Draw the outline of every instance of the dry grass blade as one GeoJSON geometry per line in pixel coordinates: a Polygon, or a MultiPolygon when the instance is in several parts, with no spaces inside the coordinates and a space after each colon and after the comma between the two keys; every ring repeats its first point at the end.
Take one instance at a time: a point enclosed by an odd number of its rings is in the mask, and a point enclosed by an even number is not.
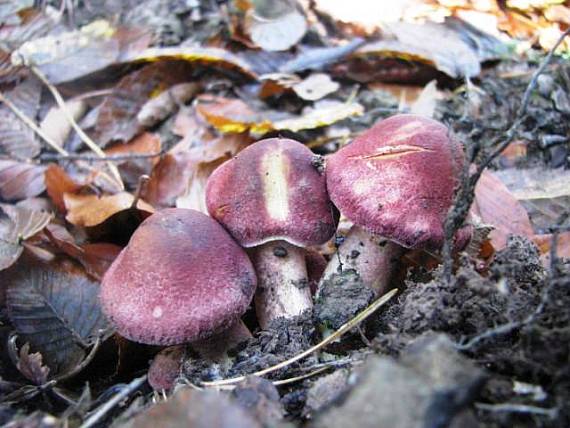
{"type": "MultiPolygon", "coordinates": [[[[398,291],[396,288],[381,297],[349,321],[342,326],[332,334],[314,346],[304,351],[289,359],[268,368],[249,374],[252,376],[262,376],[278,370],[292,364],[301,359],[302,359],[335,341],[340,337],[357,326],[390,300],[398,291]]],[[[200,386],[209,387],[216,387],[235,384],[244,381],[247,376],[241,376],[217,381],[207,382],[202,382],[200,386]]]]}
{"type": "MultiPolygon", "coordinates": [[[[33,72],[46,86],[49,89],[57,103],[69,122],[82,140],[97,156],[102,157],[106,156],[104,152],[79,126],[70,112],[66,103],[58,91],[47,79],[37,67],[30,67],[33,72]]],[[[120,190],[124,190],[124,186],[119,172],[117,166],[110,162],[106,162],[120,190]]]]}

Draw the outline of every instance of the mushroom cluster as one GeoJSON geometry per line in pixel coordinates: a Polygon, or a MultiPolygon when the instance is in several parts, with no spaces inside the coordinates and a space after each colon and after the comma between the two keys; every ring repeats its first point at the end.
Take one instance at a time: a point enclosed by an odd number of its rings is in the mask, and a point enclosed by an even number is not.
{"type": "MultiPolygon", "coordinates": [[[[325,173],[316,166],[314,154],[304,145],[291,139],[269,138],[253,144],[217,168],[207,182],[206,203],[210,216],[188,209],[167,209],[157,212],[142,223],[104,277],[101,288],[102,308],[119,333],[132,341],[157,345],[191,344],[206,358],[214,359],[230,347],[252,336],[240,319],[255,296],[255,307],[259,326],[266,330],[278,318],[292,319],[312,309],[314,290],[345,269],[353,269],[364,283],[379,295],[387,290],[392,266],[398,261],[404,248],[438,248],[444,240],[443,225],[464,160],[461,145],[451,137],[446,127],[434,120],[412,115],[398,115],[382,121],[327,159],[325,173]],[[335,234],[339,211],[355,224],[327,265],[323,256],[310,247],[325,243],[335,234]]],[[[156,388],[166,388],[177,375],[183,353],[182,348],[170,348],[157,356],[149,375],[156,388]]]]}

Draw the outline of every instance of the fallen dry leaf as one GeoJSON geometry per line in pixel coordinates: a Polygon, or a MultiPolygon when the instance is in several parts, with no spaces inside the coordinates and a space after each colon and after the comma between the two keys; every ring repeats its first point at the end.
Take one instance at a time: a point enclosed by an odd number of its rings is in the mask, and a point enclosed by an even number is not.
{"type": "Polygon", "coordinates": [[[31,38],[12,54],[12,61],[17,65],[24,64],[37,66],[52,84],[58,84],[71,81],[103,69],[111,65],[123,62],[125,58],[131,56],[147,47],[151,39],[151,35],[146,31],[114,27],[110,22],[103,20],[96,20],[78,29],[38,38],[31,38]]]}
{"type": "Polygon", "coordinates": [[[442,98],[440,93],[437,88],[437,82],[433,80],[424,87],[424,88],[415,102],[411,106],[410,113],[428,117],[433,117],[438,100],[442,98]]]}
{"type": "MultiPolygon", "coordinates": [[[[99,196],[95,195],[77,195],[69,193],[65,193],[63,198],[67,213],[66,220],[75,226],[86,227],[91,227],[99,225],[112,216],[122,211],[131,209],[134,199],[132,194],[125,192],[121,192],[114,195],[99,196]]],[[[151,214],[154,212],[154,208],[144,201],[139,199],[136,206],[138,210],[151,214]]]]}
{"type": "Polygon", "coordinates": [[[88,277],[83,269],[69,260],[59,260],[49,263],[42,262],[32,257],[22,257],[11,269],[2,272],[2,280],[6,288],[6,304],[8,316],[21,341],[30,343],[31,349],[42,354],[44,363],[49,369],[52,376],[67,373],[74,368],[85,358],[87,348],[93,345],[99,336],[103,339],[109,337],[112,331],[101,311],[98,299],[99,284],[88,277]]]}
{"type": "Polygon", "coordinates": [[[51,221],[52,217],[50,213],[39,211],[35,211],[16,206],[4,205],[0,207],[0,270],[6,269],[16,262],[24,250],[23,242],[30,238],[43,229],[51,221]]]}
{"type": "Polygon", "coordinates": [[[136,62],[151,62],[171,60],[180,60],[185,61],[191,64],[199,64],[222,68],[222,69],[236,71],[241,75],[250,79],[257,79],[257,74],[252,70],[251,66],[247,61],[243,60],[229,51],[219,48],[209,47],[182,46],[178,47],[172,47],[150,48],[131,56],[129,59],[136,62]]]}
{"type": "Polygon", "coordinates": [[[326,96],[337,91],[340,87],[339,83],[332,80],[329,75],[322,73],[315,73],[310,75],[300,82],[293,85],[292,86],[293,91],[302,99],[310,101],[315,101],[325,97],[326,96]]]}
{"type": "Polygon", "coordinates": [[[171,207],[175,205],[176,198],[184,193],[187,187],[188,181],[192,173],[192,168],[194,164],[187,153],[166,153],[160,160],[153,170],[150,176],[150,180],[146,187],[145,194],[145,199],[149,201],[153,206],[160,207],[171,207]]]}
{"type": "Polygon", "coordinates": [[[482,175],[475,189],[475,202],[474,211],[480,218],[482,223],[495,227],[489,236],[495,250],[499,250],[505,247],[509,235],[513,234],[525,236],[530,238],[535,234],[528,215],[525,209],[509,190],[495,174],[487,170],[482,175]]]}
{"type": "Polygon", "coordinates": [[[141,108],[137,116],[137,120],[144,128],[149,128],[159,123],[166,118],[180,106],[188,102],[197,94],[200,89],[200,85],[194,81],[190,83],[182,83],[173,85],[172,87],[162,92],[157,96],[147,101],[141,108]]]}
{"type": "Polygon", "coordinates": [[[305,17],[297,5],[295,0],[258,0],[253,3],[253,7],[248,10],[245,20],[245,29],[254,43],[261,48],[267,51],[281,51],[286,50],[298,43],[305,34],[308,27],[305,17]]]}
{"type": "Polygon", "coordinates": [[[346,118],[363,114],[363,108],[360,104],[353,102],[345,103],[334,100],[322,100],[309,107],[305,108],[301,115],[293,116],[267,110],[262,112],[255,111],[242,100],[210,96],[199,96],[196,109],[211,125],[221,132],[228,133],[228,132],[239,133],[248,131],[253,134],[260,135],[276,130],[287,130],[295,132],[310,129],[314,129],[330,125],[346,118]]]}
{"type": "Polygon", "coordinates": [[[98,243],[78,245],[72,235],[63,226],[56,223],[52,223],[43,231],[51,243],[58,249],[67,255],[78,261],[84,268],[87,274],[101,281],[104,274],[118,255],[122,249],[120,246],[108,243],[98,243]]]}
{"type": "Polygon", "coordinates": [[[50,369],[43,365],[43,359],[41,353],[38,352],[34,353],[30,353],[30,343],[25,343],[20,350],[17,367],[21,374],[36,385],[43,385],[47,382],[50,369]]]}
{"type": "Polygon", "coordinates": [[[15,201],[37,196],[42,193],[45,189],[44,173],[46,168],[45,166],[29,163],[20,162],[13,160],[0,159],[0,197],[6,201],[15,201]]]}
{"type": "Polygon", "coordinates": [[[125,76],[113,90],[112,94],[105,98],[100,108],[95,128],[98,137],[97,141],[103,148],[111,142],[128,141],[144,130],[144,126],[139,122],[137,117],[148,100],[166,90],[175,84],[187,81],[192,77],[192,68],[190,64],[182,61],[161,61],[146,66],[125,76]]]}
{"type": "MultiPolygon", "coordinates": [[[[27,125],[11,110],[6,106],[0,103],[0,154],[5,154],[12,158],[23,160],[33,158],[39,154],[41,147],[40,143],[32,129],[27,125]]],[[[10,101],[31,120],[35,120],[39,107],[41,88],[40,84],[36,78],[29,77],[14,88],[3,95],[10,101]]]]}
{"type": "MultiPolygon", "coordinates": [[[[62,147],[69,135],[72,129],[71,123],[67,118],[67,116],[61,108],[57,106],[53,106],[40,123],[40,129],[57,144],[62,147]]],[[[78,121],[84,116],[87,110],[87,103],[83,100],[68,100],[65,104],[68,111],[75,120],[78,121]]]]}
{"type": "Polygon", "coordinates": [[[160,159],[161,149],[161,144],[160,137],[156,134],[145,132],[127,143],[123,143],[116,144],[105,150],[105,154],[111,157],[120,156],[125,157],[114,162],[118,167],[124,182],[129,186],[135,188],[141,175],[150,175],[152,169],[160,159]],[[138,156],[152,156],[150,157],[136,157],[138,156]]]}
{"type": "Polygon", "coordinates": [[[75,193],[80,190],[84,186],[74,181],[68,174],[67,174],[63,168],[55,164],[49,164],[45,172],[45,183],[47,192],[53,203],[59,212],[65,213],[66,209],[63,197],[65,193],[75,193]]]}

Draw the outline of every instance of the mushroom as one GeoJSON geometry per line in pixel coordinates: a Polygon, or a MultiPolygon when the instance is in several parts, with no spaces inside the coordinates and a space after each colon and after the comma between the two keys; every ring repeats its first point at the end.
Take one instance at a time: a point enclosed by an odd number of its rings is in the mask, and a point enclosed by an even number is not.
{"type": "Polygon", "coordinates": [[[210,215],[226,227],[235,239],[244,247],[251,248],[252,259],[258,278],[258,290],[255,297],[256,312],[261,327],[266,329],[273,320],[280,317],[292,318],[313,307],[308,283],[303,247],[325,243],[335,232],[336,217],[328,196],[324,177],[313,164],[315,157],[309,149],[297,141],[281,138],[270,138],[258,142],[241,151],[237,156],[218,167],[209,178],[206,189],[206,204],[210,215]]]}
{"type": "Polygon", "coordinates": [[[133,234],[128,245],[122,251],[106,273],[101,284],[100,297],[103,311],[122,336],[137,342],[156,345],[169,345],[200,341],[226,329],[235,324],[251,302],[256,286],[256,276],[252,265],[246,253],[216,221],[198,211],[172,208],[160,211],[146,219],[133,234]]]}
{"type": "Polygon", "coordinates": [[[158,391],[163,390],[170,390],[174,385],[181,372],[184,362],[188,357],[186,350],[189,348],[203,359],[212,363],[225,364],[229,362],[227,352],[232,349],[236,348],[239,344],[253,338],[249,330],[241,320],[239,320],[226,330],[204,339],[193,342],[189,345],[178,345],[170,346],[161,350],[154,358],[148,370],[148,381],[152,388],[158,391]]]}
{"type": "Polygon", "coordinates": [[[443,224],[451,205],[455,187],[464,163],[462,145],[454,139],[444,125],[429,118],[408,114],[400,114],[381,121],[343,148],[328,158],[326,167],[327,185],[331,199],[340,211],[354,224],[328,265],[319,285],[319,289],[336,274],[345,268],[354,269],[360,276],[363,282],[378,294],[382,294],[388,286],[391,270],[405,248],[439,248],[444,242],[443,224]]]}

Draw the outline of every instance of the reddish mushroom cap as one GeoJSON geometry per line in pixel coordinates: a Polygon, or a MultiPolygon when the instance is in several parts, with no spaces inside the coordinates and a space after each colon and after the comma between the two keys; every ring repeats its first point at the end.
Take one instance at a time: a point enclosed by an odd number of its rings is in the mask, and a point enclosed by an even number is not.
{"type": "Polygon", "coordinates": [[[224,225],[242,246],[252,247],[274,240],[284,240],[294,245],[300,246],[317,245],[325,242],[334,234],[336,223],[327,192],[325,178],[321,175],[313,164],[314,154],[306,147],[295,140],[276,138],[261,140],[241,151],[237,156],[221,165],[209,178],[206,191],[206,203],[210,215],[224,225]]]}
{"type": "Polygon", "coordinates": [[[154,390],[158,391],[163,390],[169,390],[173,387],[176,380],[179,375],[183,363],[183,359],[185,352],[184,346],[177,345],[166,348],[159,352],[154,358],[148,370],[148,382],[154,390]]]}
{"type": "Polygon", "coordinates": [[[443,223],[451,204],[458,176],[463,167],[464,159],[461,145],[451,137],[448,129],[441,123],[421,116],[402,114],[383,120],[355,139],[353,143],[341,149],[327,160],[327,184],[332,201],[347,218],[372,233],[380,235],[407,247],[440,247],[444,240],[443,223]]]}
{"type": "Polygon", "coordinates": [[[132,236],[128,246],[120,253],[103,278],[100,296],[103,309],[120,334],[131,340],[147,344],[166,345],[190,342],[207,337],[236,321],[246,310],[252,299],[256,284],[256,276],[252,265],[245,252],[216,221],[198,211],[183,209],[166,209],[151,216],[142,223],[132,236]]]}

